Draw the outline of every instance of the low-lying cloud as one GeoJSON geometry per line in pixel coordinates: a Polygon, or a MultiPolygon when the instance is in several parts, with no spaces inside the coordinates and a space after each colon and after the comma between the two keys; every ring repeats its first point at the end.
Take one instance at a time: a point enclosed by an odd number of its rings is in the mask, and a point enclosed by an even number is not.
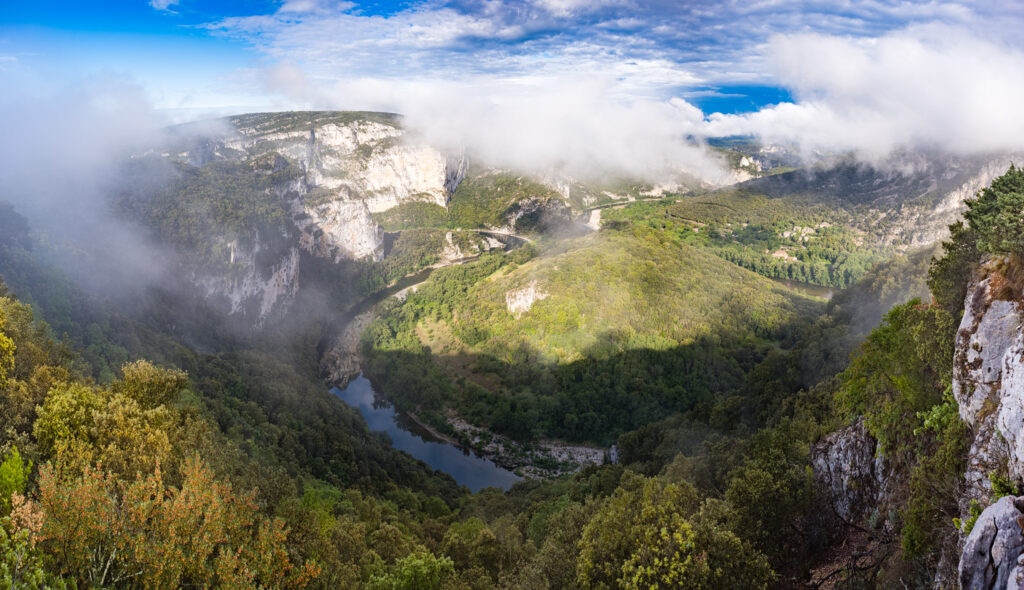
{"type": "Polygon", "coordinates": [[[46,234],[46,242],[57,251],[74,249],[74,262],[68,266],[80,278],[96,277],[95,285],[115,289],[132,284],[143,285],[157,278],[161,268],[157,251],[123,222],[112,215],[110,197],[121,167],[129,155],[155,145],[164,121],[154,113],[142,88],[124,79],[106,76],[81,82],[52,93],[36,94],[9,94],[0,100],[0,153],[0,200],[11,202],[17,211],[30,219],[31,225],[46,234]]]}
{"type": "Polygon", "coordinates": [[[709,135],[753,134],[771,142],[794,143],[808,150],[854,150],[868,158],[880,157],[898,148],[937,150],[962,154],[1022,149],[1024,141],[1024,53],[1018,48],[980,38],[962,29],[939,26],[921,26],[871,39],[857,39],[813,34],[776,36],[766,47],[777,81],[792,91],[797,102],[771,106],[746,115],[711,114],[704,132],[709,135]]]}
{"type": "Polygon", "coordinates": [[[710,182],[724,182],[727,176],[724,161],[693,140],[705,123],[701,110],[681,99],[660,100],[625,94],[622,80],[610,75],[522,78],[515,80],[480,77],[471,82],[419,80],[401,81],[367,78],[319,86],[293,64],[283,64],[269,70],[265,80],[271,90],[307,107],[382,110],[401,113],[410,132],[424,141],[450,151],[465,150],[473,159],[490,166],[530,172],[557,173],[585,179],[627,177],[663,182],[684,173],[710,182]]]}

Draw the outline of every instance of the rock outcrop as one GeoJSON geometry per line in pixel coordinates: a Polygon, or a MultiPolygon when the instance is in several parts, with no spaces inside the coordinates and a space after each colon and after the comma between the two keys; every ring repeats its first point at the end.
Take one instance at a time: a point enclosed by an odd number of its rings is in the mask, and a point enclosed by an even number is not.
{"type": "Polygon", "coordinates": [[[518,318],[524,313],[530,310],[532,306],[536,301],[547,298],[548,294],[539,287],[538,281],[534,280],[527,285],[521,288],[508,291],[505,296],[507,309],[509,313],[518,318]]]}
{"type": "Polygon", "coordinates": [[[444,207],[464,176],[467,162],[463,154],[448,154],[407,137],[396,116],[379,113],[271,113],[244,115],[228,118],[223,129],[192,135],[182,131],[185,143],[163,153],[166,158],[199,167],[216,160],[242,161],[251,165],[255,174],[278,172],[290,166],[297,172],[270,190],[288,204],[299,240],[273,264],[268,277],[266,258],[271,251],[282,251],[256,242],[247,254],[254,262],[232,255],[229,274],[192,269],[196,281],[211,298],[226,298],[231,313],[256,314],[256,324],[292,298],[297,290],[299,251],[337,262],[343,259],[380,259],[384,253],[383,233],[371,215],[411,201],[430,202],[444,207]],[[262,250],[263,268],[257,268],[254,255],[262,250]]]}
{"type": "Polygon", "coordinates": [[[978,518],[964,544],[958,568],[959,583],[963,590],[980,590],[999,589],[1018,590],[1024,588],[1024,524],[1024,498],[1006,496],[985,509],[978,518]]]}
{"type": "Polygon", "coordinates": [[[329,201],[317,204],[305,204],[298,200],[292,203],[293,219],[301,232],[300,247],[317,257],[338,261],[343,258],[352,259],[369,258],[379,259],[383,252],[383,232],[372,219],[367,203],[359,201],[329,201]]]}
{"type": "Polygon", "coordinates": [[[259,263],[260,245],[251,250],[243,250],[235,244],[231,244],[231,258],[233,272],[212,274],[195,271],[192,279],[203,291],[207,298],[224,300],[228,311],[233,314],[244,314],[252,318],[255,325],[259,325],[278,306],[290,302],[296,294],[299,286],[299,268],[300,254],[298,248],[292,248],[273,265],[261,267],[259,263]]]}
{"type": "Polygon", "coordinates": [[[957,331],[954,364],[953,394],[958,404],[961,417],[971,428],[973,438],[968,455],[960,506],[961,518],[968,519],[972,502],[987,506],[963,543],[958,572],[961,587],[967,589],[1024,588],[1024,538],[1022,534],[1024,498],[1003,497],[994,503],[991,475],[996,474],[1018,484],[1024,480],[1024,330],[1022,326],[1022,302],[1010,295],[1016,290],[1004,288],[1006,281],[995,260],[989,260],[982,266],[982,276],[971,282],[966,297],[964,314],[957,331]]]}
{"type": "Polygon", "coordinates": [[[812,448],[811,459],[815,483],[836,516],[844,522],[859,525],[872,511],[877,510],[885,517],[895,492],[888,463],[881,457],[876,456],[877,442],[867,431],[862,419],[854,424],[827,435],[812,448]]]}
{"type": "Polygon", "coordinates": [[[953,394],[958,404],[961,417],[971,427],[974,437],[968,457],[968,467],[965,476],[966,492],[960,504],[963,512],[973,499],[987,505],[991,487],[988,475],[993,472],[1006,475],[1017,481],[1024,480],[1024,333],[1021,326],[1021,302],[998,299],[992,286],[1001,280],[997,273],[970,284],[965,303],[965,312],[957,332],[954,365],[953,394]]]}

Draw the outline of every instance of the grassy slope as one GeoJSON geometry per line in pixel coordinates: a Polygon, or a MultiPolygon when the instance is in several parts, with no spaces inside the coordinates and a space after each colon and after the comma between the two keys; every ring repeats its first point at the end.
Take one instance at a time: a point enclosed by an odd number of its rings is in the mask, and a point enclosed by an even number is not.
{"type": "Polygon", "coordinates": [[[457,311],[461,327],[482,329],[488,336],[475,348],[499,355],[513,346],[526,345],[552,360],[567,362],[586,356],[604,356],[632,348],[664,349],[725,333],[730,337],[770,337],[781,327],[813,311],[815,304],[796,298],[768,280],[662,234],[640,231],[632,232],[599,232],[558,245],[558,249],[502,276],[480,283],[470,290],[468,301],[457,311]],[[505,293],[534,283],[548,296],[535,302],[530,310],[517,319],[506,308],[505,293]]]}

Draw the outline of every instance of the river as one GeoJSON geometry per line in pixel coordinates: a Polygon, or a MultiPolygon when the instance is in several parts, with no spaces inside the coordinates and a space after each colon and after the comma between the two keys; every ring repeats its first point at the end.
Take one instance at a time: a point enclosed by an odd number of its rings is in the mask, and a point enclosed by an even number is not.
{"type": "Polygon", "coordinates": [[[335,388],[330,391],[346,403],[358,409],[372,431],[385,432],[391,440],[392,446],[426,463],[435,469],[450,474],[457,482],[475,492],[487,487],[498,487],[506,490],[522,478],[498,466],[489,460],[469,453],[447,443],[438,441],[388,404],[377,402],[376,394],[369,380],[360,375],[343,389],[335,388]]]}
{"type": "MultiPolygon", "coordinates": [[[[522,478],[484,458],[473,455],[444,441],[439,441],[407,416],[396,412],[390,404],[378,401],[378,397],[369,380],[361,375],[352,380],[348,378],[359,371],[358,344],[361,331],[375,315],[375,306],[382,301],[426,281],[435,269],[476,260],[479,256],[471,256],[422,269],[365,298],[336,320],[327,332],[328,336],[318,345],[322,369],[334,383],[343,386],[330,389],[342,401],[359,410],[371,430],[384,432],[390,437],[393,447],[405,452],[438,470],[450,474],[457,482],[475,492],[486,487],[496,487],[507,489],[522,478]]],[[[517,248],[529,242],[529,238],[500,232],[480,231],[478,232],[501,242],[505,250],[517,248]]]]}

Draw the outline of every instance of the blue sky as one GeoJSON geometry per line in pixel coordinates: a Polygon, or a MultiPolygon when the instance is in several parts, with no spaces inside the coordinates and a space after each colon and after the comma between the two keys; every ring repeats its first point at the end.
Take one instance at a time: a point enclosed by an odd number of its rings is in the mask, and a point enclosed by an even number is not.
{"type": "MultiPolygon", "coordinates": [[[[32,87],[46,88],[80,76],[116,74],[138,81],[147,91],[158,108],[176,110],[241,110],[303,103],[302,94],[283,92],[267,81],[266,73],[283,64],[300,71],[307,83],[328,87],[340,80],[401,80],[474,81],[518,87],[535,79],[594,74],[613,76],[619,92],[664,98],[679,96],[706,112],[743,113],[793,98],[792,90],[774,76],[763,47],[774,35],[817,33],[867,39],[912,26],[933,23],[991,29],[993,35],[1010,38],[1022,15],[1013,2],[974,4],[874,0],[863,2],[763,1],[700,2],[661,0],[490,0],[353,2],[322,0],[261,1],[123,0],[114,2],[11,2],[0,17],[0,67],[7,78],[32,87]]],[[[359,95],[349,105],[339,96],[338,106],[361,107],[359,95]]]]}

